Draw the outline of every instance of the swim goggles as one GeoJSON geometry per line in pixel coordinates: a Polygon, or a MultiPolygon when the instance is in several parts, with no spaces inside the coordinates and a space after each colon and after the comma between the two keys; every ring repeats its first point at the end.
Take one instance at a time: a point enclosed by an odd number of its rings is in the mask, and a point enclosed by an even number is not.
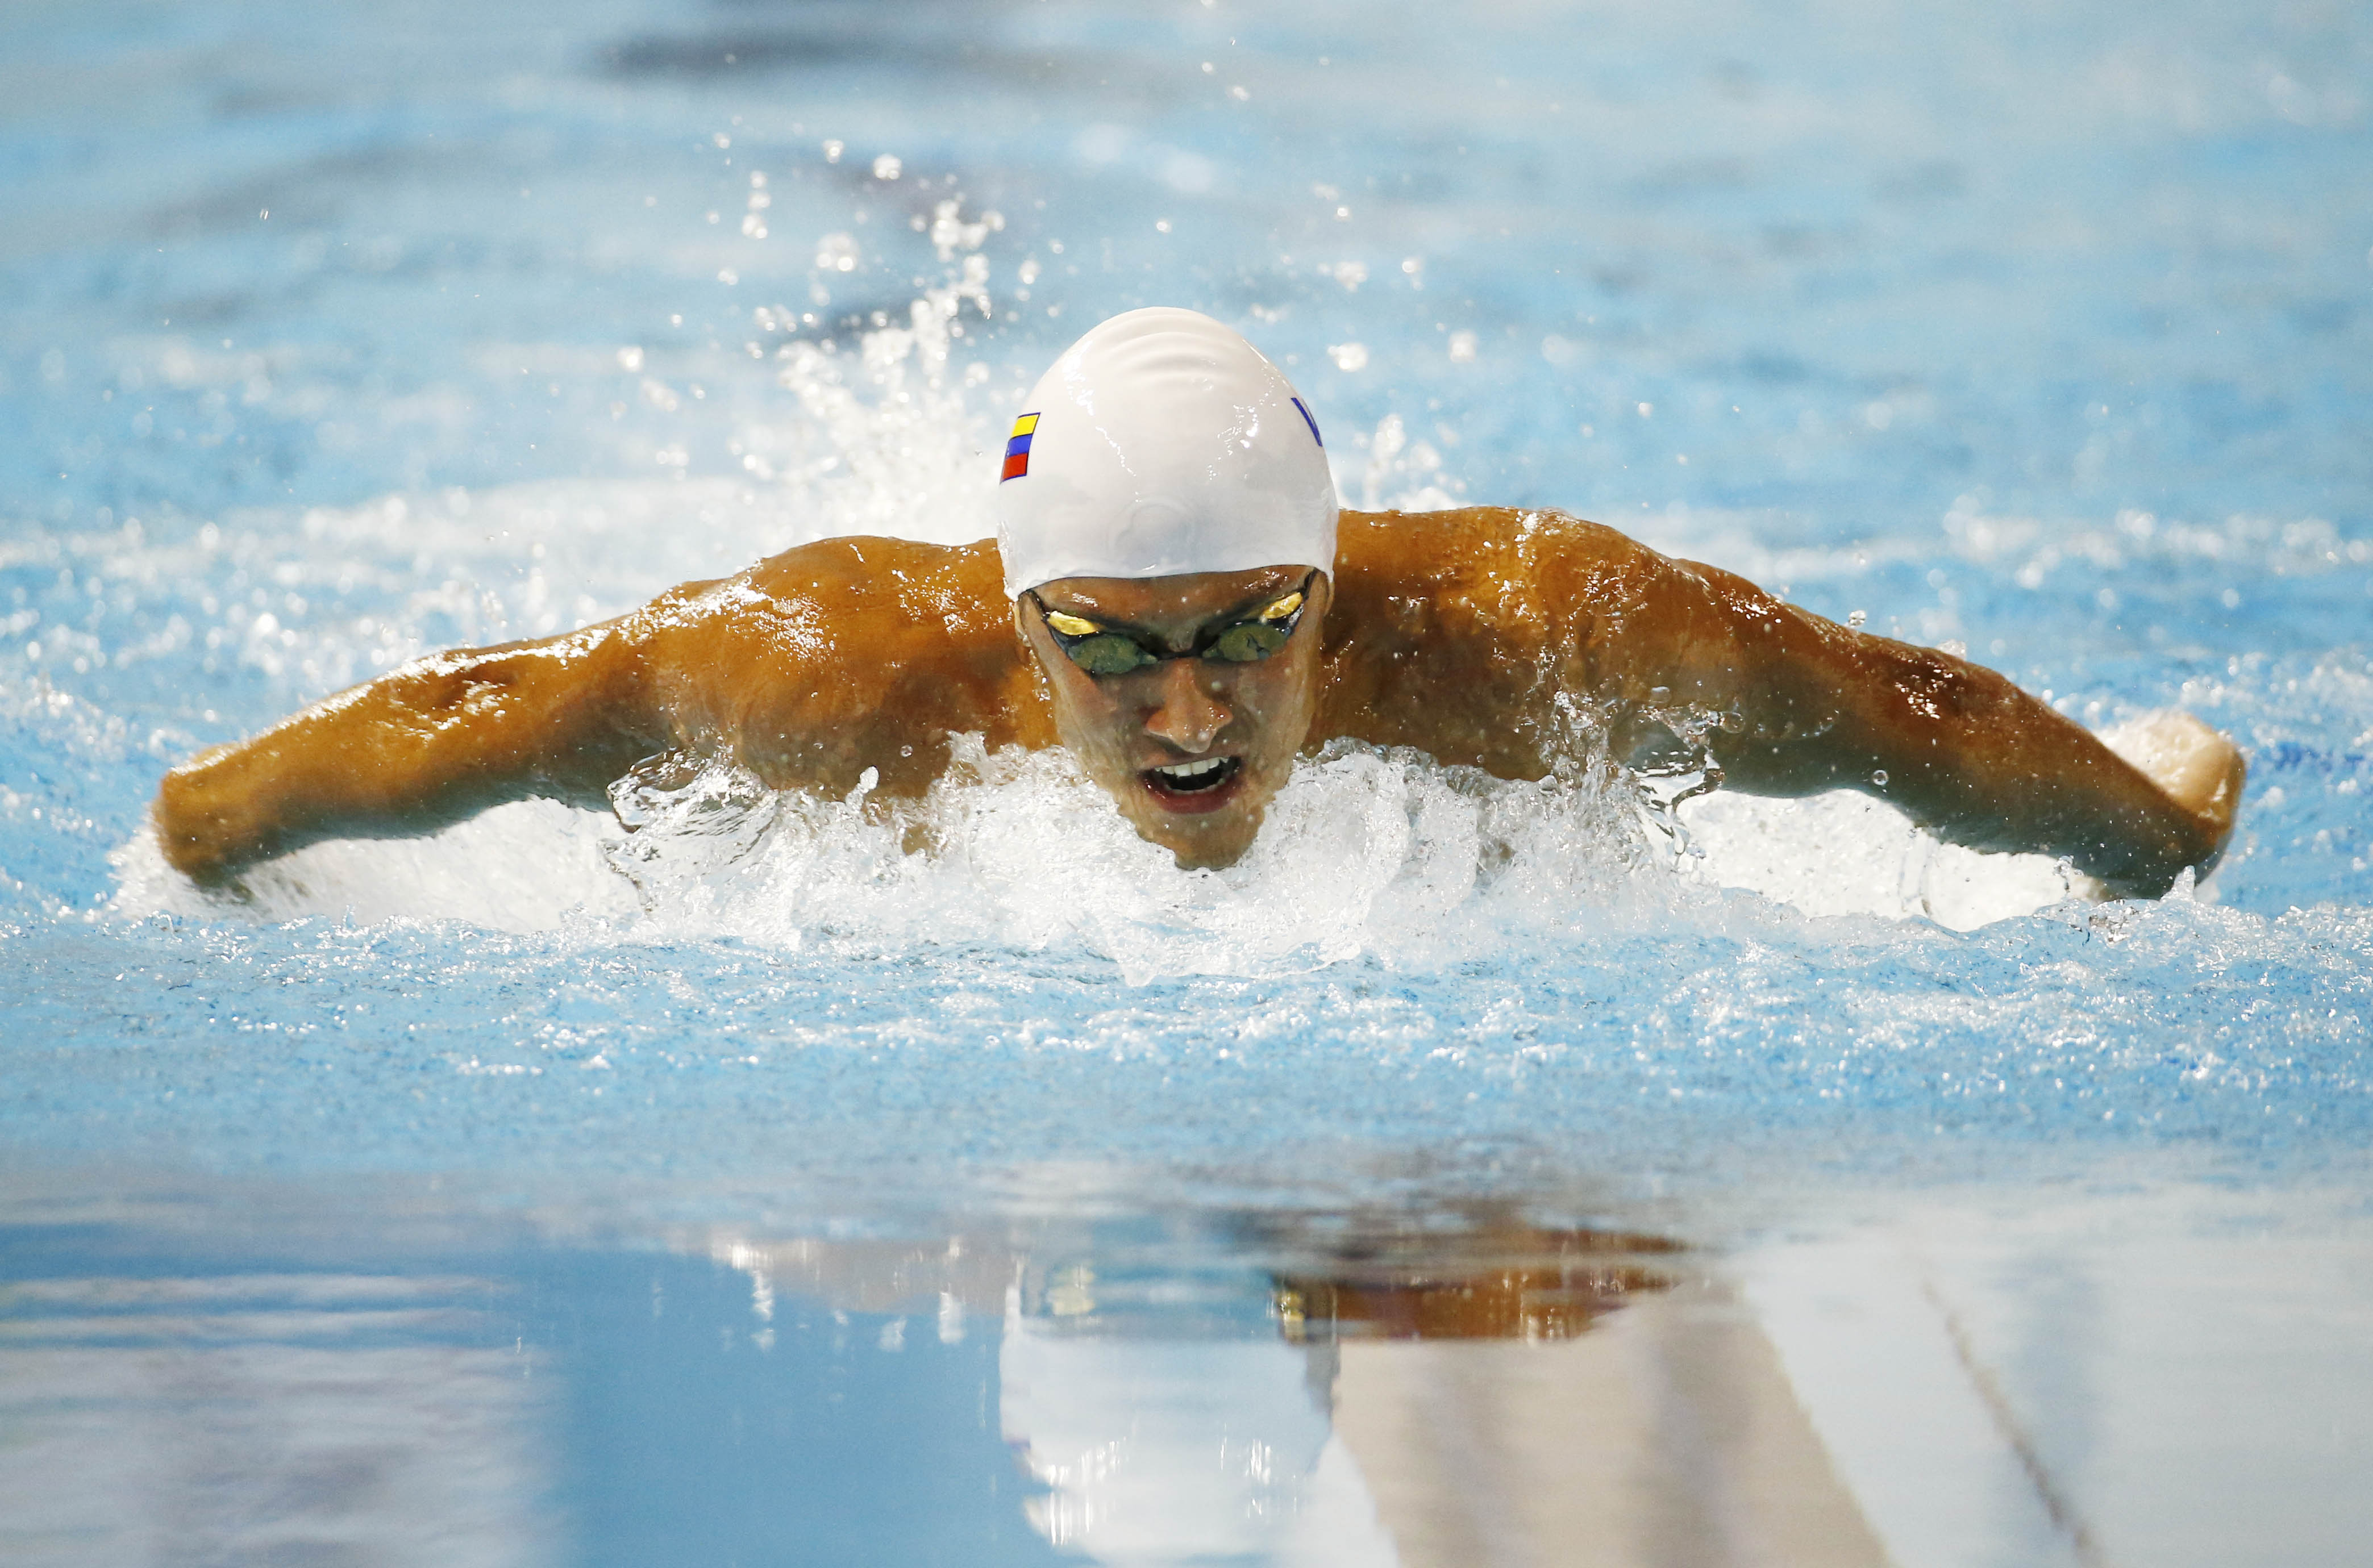
{"type": "Polygon", "coordinates": [[[1048,609],[1034,589],[1026,591],[1053,639],[1075,665],[1093,677],[1119,676],[1171,660],[1193,657],[1234,664],[1248,664],[1264,659],[1284,647],[1307,606],[1307,592],[1318,573],[1315,568],[1298,588],[1265,606],[1252,617],[1202,631],[1191,647],[1182,652],[1170,652],[1143,633],[1104,626],[1081,617],[1048,609]]]}

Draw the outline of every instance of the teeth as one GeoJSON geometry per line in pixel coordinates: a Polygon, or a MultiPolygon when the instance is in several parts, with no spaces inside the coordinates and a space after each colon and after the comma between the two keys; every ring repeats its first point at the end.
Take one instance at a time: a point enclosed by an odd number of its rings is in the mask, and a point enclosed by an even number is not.
{"type": "Polygon", "coordinates": [[[1225,766],[1229,760],[1225,758],[1212,758],[1195,762],[1158,767],[1149,771],[1165,779],[1181,782],[1189,781],[1205,776],[1225,766]]]}

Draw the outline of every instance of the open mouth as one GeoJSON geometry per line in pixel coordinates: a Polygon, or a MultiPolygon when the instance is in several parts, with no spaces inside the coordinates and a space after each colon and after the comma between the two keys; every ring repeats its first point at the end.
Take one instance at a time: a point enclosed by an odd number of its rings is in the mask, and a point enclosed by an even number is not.
{"type": "Polygon", "coordinates": [[[1231,756],[1210,758],[1143,770],[1140,776],[1158,797],[1172,798],[1194,796],[1209,796],[1222,790],[1242,773],[1242,759],[1231,756]]]}

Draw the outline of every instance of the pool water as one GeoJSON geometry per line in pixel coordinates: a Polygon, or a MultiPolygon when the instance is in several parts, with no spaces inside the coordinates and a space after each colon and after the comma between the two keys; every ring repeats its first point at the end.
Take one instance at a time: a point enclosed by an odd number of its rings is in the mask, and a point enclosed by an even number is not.
{"type": "Polygon", "coordinates": [[[347,8],[21,4],[0,27],[0,1535],[13,1562],[2342,1562],[2362,1538],[2373,1375],[2373,478],[2363,432],[2373,397],[2373,23],[2359,7],[1493,6],[614,4],[347,8]],[[981,753],[918,807],[768,796],[725,770],[632,780],[611,817],[525,802],[425,841],[321,844],[257,875],[248,904],[204,900],[163,869],[143,816],[165,767],[430,648],[556,633],[808,539],[864,530],[959,542],[987,534],[993,456],[1023,388],[1087,324],[1151,302],[1210,310],[1284,364],[1320,418],[1347,505],[1561,507],[1913,642],[1962,648],[2098,729],[2180,705],[2236,737],[2252,767],[2239,835],[2215,876],[2156,903],[2086,904],[2052,863],[1940,847],[1863,796],[1659,804],[1669,784],[1500,784],[1410,755],[1338,747],[1306,761],[1243,865],[1189,876],[1136,840],[1062,757],[981,753]],[[1441,1293],[1508,1307],[1473,1334],[1395,1312],[1441,1293]]]}

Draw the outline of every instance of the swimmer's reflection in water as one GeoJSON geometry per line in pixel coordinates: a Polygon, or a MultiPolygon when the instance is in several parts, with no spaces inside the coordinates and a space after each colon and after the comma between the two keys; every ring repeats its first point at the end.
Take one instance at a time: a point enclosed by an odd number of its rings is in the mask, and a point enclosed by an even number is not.
{"type": "MultiPolygon", "coordinates": [[[[879,1241],[711,1242],[709,1253],[753,1275],[784,1332],[825,1317],[793,1305],[801,1296],[839,1312],[937,1314],[941,1341],[977,1337],[975,1313],[997,1322],[992,1429],[1035,1490],[1018,1504],[1034,1531],[1068,1556],[1111,1563],[1211,1562],[1380,1563],[1409,1560],[1385,1533],[1385,1516],[1400,1500],[1394,1470],[1426,1455],[1392,1433],[1397,1418],[1462,1416],[1520,1448],[1549,1441],[1502,1400],[1508,1379],[1557,1399],[1591,1398],[1569,1360],[1549,1353],[1459,1365],[1486,1381],[1435,1388],[1412,1406],[1393,1370],[1362,1355],[1408,1362],[1419,1339],[1458,1354],[1479,1341],[1557,1342],[1579,1339],[1628,1302],[1655,1295],[1698,1269],[1676,1243],[1654,1236],[1542,1226],[1508,1209],[1484,1206],[1452,1214],[1253,1216],[1231,1224],[1218,1255],[1173,1232],[1121,1226],[1101,1237],[1072,1235],[1045,1249],[1008,1231],[907,1245],[879,1241]]],[[[875,1333],[863,1324],[836,1363],[850,1398],[863,1399],[875,1333]]],[[[1625,1412],[1609,1406],[1589,1418],[1619,1426],[1625,1412]]],[[[919,1325],[898,1338],[915,1347],[929,1336],[919,1325]]]]}
{"type": "Polygon", "coordinates": [[[1537,1342],[1573,1339],[1637,1295],[1666,1290],[1674,1283],[1668,1267],[1680,1244],[1652,1235],[1595,1230],[1543,1230],[1502,1220],[1479,1222],[1449,1236],[1387,1225],[1338,1237],[1315,1268],[1287,1267],[1276,1278],[1275,1307],[1281,1330],[1289,1339],[1341,1338],[1422,1341],[1519,1340],[1537,1342]]]}
{"type": "Polygon", "coordinates": [[[999,539],[954,548],[882,539],[832,539],[787,552],[725,580],[684,584],[621,618],[550,639],[429,656],[173,770],[153,813],[164,856],[199,884],[237,893],[245,869],[320,839],[420,834],[524,796],[602,807],[637,764],[670,752],[731,758],[769,787],[848,796],[871,774],[878,799],[918,798],[950,766],[952,737],[977,733],[989,749],[1065,747],[1142,835],[1190,867],[1225,866],[1245,854],[1297,757],[1337,738],[1409,748],[1505,779],[1536,780],[1606,760],[1648,772],[1698,771],[1746,793],[1796,796],[1845,787],[1887,798],[1939,838],[1970,848],[2059,855],[2112,896],[2154,896],[2216,861],[2231,834],[2245,768],[2234,744],[2184,713],[2158,714],[2143,738],[2141,768],[2002,677],[1947,654],[1853,631],[1793,607],[1719,568],[1666,558],[1605,527],[1554,513],[1475,507],[1427,514],[1339,514],[1316,422],[1280,372],[1230,329],[1189,311],[1155,308],[1107,319],[1066,353],[1032,392],[1001,460],[999,539]]]}

